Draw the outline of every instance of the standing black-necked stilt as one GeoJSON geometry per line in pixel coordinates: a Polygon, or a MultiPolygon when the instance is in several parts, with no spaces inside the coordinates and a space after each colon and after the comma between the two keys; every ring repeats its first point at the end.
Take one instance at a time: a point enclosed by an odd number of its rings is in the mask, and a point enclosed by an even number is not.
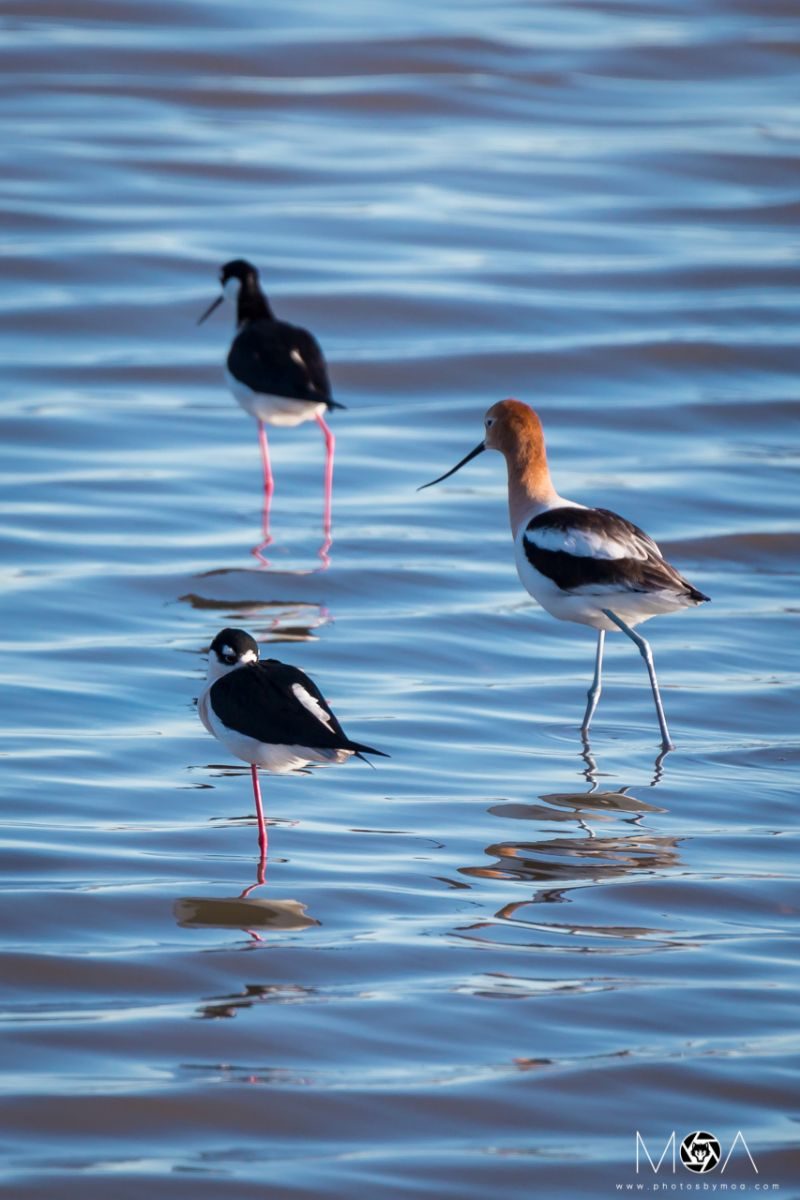
{"type": "Polygon", "coordinates": [[[638,527],[610,510],[588,507],[561,497],[554,488],[548,467],[542,426],[536,413],[528,406],[511,398],[493,405],[485,415],[485,439],[450,471],[422,487],[441,482],[487,448],[502,452],[507,462],[509,507],[517,569],[524,587],[550,614],[560,619],[588,625],[598,630],[595,670],[581,731],[586,736],[602,690],[601,673],[605,632],[620,629],[636,644],[647,666],[661,733],[663,750],[672,749],[649,643],[632,628],[654,616],[691,607],[710,599],[682,577],[663,557],[656,543],[638,527]]]}
{"type": "Polygon", "coordinates": [[[198,700],[198,713],[205,727],[235,756],[250,764],[259,831],[259,846],[263,857],[266,853],[267,837],[258,778],[258,767],[279,774],[293,773],[311,765],[330,765],[343,762],[355,755],[373,754],[388,757],[383,752],[350,740],[314,682],[299,669],[273,659],[259,661],[258,643],[244,630],[226,628],[216,635],[210,647],[206,685],[198,700]]]}
{"type": "Polygon", "coordinates": [[[257,420],[263,468],[264,496],[263,542],[253,550],[258,557],[270,542],[269,517],[274,485],[265,426],[292,427],[315,418],[323,433],[326,447],[323,520],[325,541],[320,552],[324,562],[330,546],[333,468],[335,437],[324,419],[327,411],[346,407],[333,400],[324,356],[315,338],[305,329],[276,319],[261,288],[256,268],[246,260],[238,259],[227,263],[220,269],[220,282],[223,290],[198,320],[199,325],[227,298],[236,304],[236,331],[226,360],[226,378],[236,401],[257,420]]]}

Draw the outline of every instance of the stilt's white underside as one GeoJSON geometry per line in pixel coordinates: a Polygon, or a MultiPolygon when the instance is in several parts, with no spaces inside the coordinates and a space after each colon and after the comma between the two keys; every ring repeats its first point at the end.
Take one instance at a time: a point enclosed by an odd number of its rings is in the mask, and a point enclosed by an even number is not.
{"type": "Polygon", "coordinates": [[[292,427],[324,415],[327,408],[326,403],[307,400],[298,400],[275,395],[257,393],[236,379],[226,367],[225,376],[229,387],[236,400],[248,414],[270,425],[284,427],[292,427]]]}
{"type": "Polygon", "coordinates": [[[198,713],[206,729],[223,744],[232,755],[252,765],[256,765],[276,774],[292,773],[311,765],[327,766],[343,762],[352,756],[353,752],[345,749],[323,749],[294,745],[264,743],[228,728],[218,718],[209,702],[209,690],[205,689],[198,701],[198,713]]]}

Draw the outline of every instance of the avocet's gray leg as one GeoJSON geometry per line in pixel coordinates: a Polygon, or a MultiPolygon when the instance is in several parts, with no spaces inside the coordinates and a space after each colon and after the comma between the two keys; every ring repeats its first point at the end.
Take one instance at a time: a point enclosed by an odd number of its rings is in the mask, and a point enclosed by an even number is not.
{"type": "Polygon", "coordinates": [[[588,700],[581,729],[581,733],[586,737],[602,691],[602,665],[605,634],[605,630],[599,628],[598,633],[594,675],[592,683],[588,692],[588,700]]]}
{"type": "Polygon", "coordinates": [[[646,664],[650,681],[662,738],[662,747],[664,751],[674,749],[669,733],[660,696],[653,658],[649,643],[623,620],[607,608],[603,613],[636,644],[646,664]]]}

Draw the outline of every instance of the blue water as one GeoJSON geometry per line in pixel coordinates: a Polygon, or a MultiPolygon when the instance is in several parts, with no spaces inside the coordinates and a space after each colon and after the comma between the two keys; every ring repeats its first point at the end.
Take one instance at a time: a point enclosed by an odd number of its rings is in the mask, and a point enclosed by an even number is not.
{"type": "Polygon", "coordinates": [[[712,1131],[726,1153],[740,1130],[759,1174],[739,1146],[715,1182],[775,1184],[797,1198],[797,1095],[798,437],[799,11],[782,1],[337,5],[191,1],[10,3],[2,19],[4,279],[2,294],[2,746],[2,1147],[8,1196],[69,1200],[300,1197],[604,1197],[626,1183],[699,1181],[682,1167],[635,1175],[635,1131],[658,1156],[671,1132],[712,1131]],[[484,409],[507,394],[532,402],[544,419],[554,477],[562,494],[615,509],[646,528],[712,605],[648,625],[676,749],[658,766],[658,734],[642,664],[633,646],[612,637],[588,761],[577,734],[594,657],[592,632],[553,621],[522,592],[513,566],[502,460],[487,453],[437,490],[415,492],[479,441],[484,409]],[[259,865],[249,778],[202,729],[194,709],[211,637],[225,624],[241,625],[318,682],[351,735],[388,751],[392,759],[263,783],[271,834],[267,883],[241,900],[259,865]],[[277,312],[318,334],[340,399],[331,566],[320,570],[323,444],[315,426],[273,433],[275,543],[266,570],[249,553],[261,534],[260,468],[254,426],[227,394],[221,374],[231,313],[194,323],[216,293],[218,265],[243,254],[258,264],[277,312]]]}

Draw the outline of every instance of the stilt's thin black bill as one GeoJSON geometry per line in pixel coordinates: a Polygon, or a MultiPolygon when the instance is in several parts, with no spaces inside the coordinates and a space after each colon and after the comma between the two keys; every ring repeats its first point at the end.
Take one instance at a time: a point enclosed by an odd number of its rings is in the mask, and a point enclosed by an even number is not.
{"type": "Polygon", "coordinates": [[[450,477],[462,467],[486,449],[485,444],[481,442],[457,464],[450,470],[436,479],[420,486],[417,490],[418,491],[434,485],[450,477]]]}
{"type": "Polygon", "coordinates": [[[222,304],[224,299],[224,295],[220,295],[214,300],[201,317],[197,320],[197,325],[202,324],[220,304],[222,304]]]}

